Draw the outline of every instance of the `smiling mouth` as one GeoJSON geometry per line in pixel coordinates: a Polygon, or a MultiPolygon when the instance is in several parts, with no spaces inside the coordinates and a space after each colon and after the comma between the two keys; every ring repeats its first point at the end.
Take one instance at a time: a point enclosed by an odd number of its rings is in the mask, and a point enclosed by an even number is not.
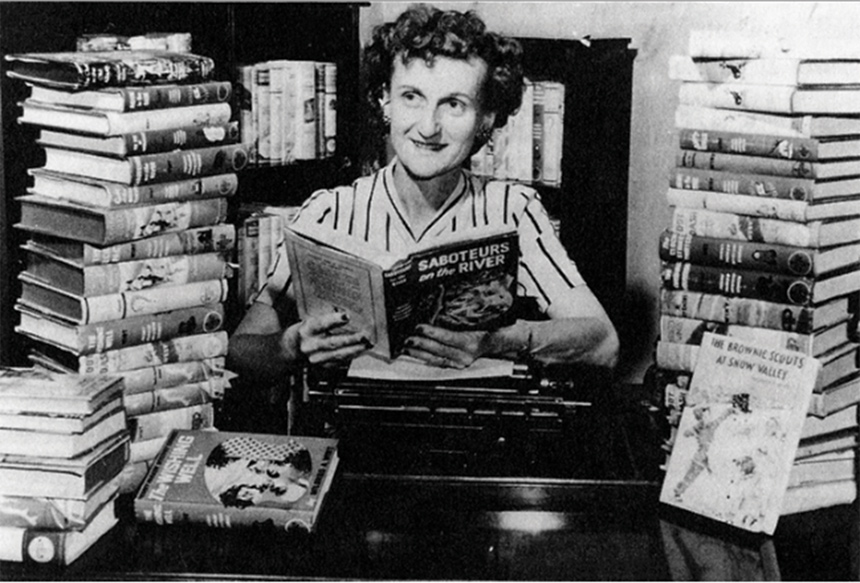
{"type": "Polygon", "coordinates": [[[430,143],[412,140],[414,146],[419,149],[433,151],[441,151],[445,146],[444,144],[434,143],[430,143]]]}

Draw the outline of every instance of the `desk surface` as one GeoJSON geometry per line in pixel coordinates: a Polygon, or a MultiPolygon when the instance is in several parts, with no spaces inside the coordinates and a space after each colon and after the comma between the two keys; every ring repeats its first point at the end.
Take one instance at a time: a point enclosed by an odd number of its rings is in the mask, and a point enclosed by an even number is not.
{"type": "Polygon", "coordinates": [[[494,459],[453,457],[454,463],[440,465],[438,456],[407,455],[412,444],[381,450],[386,435],[364,443],[368,448],[345,447],[345,456],[313,534],[288,533],[262,528],[225,530],[196,526],[162,526],[135,523],[129,495],[118,500],[122,522],[68,568],[32,567],[0,562],[0,579],[75,579],[79,580],[154,579],[322,579],[521,580],[723,580],[742,579],[845,580],[857,577],[858,513],[856,504],[782,518],[774,537],[755,536],[658,504],[659,473],[655,473],[654,426],[635,398],[585,417],[567,441],[547,440],[556,450],[538,458],[557,463],[531,465],[527,471],[512,472],[511,460],[534,453],[508,441],[494,459]]]}

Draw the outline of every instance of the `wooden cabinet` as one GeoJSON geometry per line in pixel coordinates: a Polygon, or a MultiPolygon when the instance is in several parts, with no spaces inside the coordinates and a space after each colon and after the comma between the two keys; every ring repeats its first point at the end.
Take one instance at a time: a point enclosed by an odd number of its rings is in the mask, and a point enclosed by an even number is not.
{"type": "Polygon", "coordinates": [[[588,44],[571,40],[520,38],[524,51],[525,75],[533,79],[559,81],[565,84],[565,108],[562,169],[562,184],[560,188],[538,187],[549,212],[561,221],[561,238],[570,255],[617,327],[623,314],[625,290],[628,212],[628,180],[633,62],[637,51],[628,47],[631,39],[592,39],[588,44]]]}
{"type": "MultiPolygon", "coordinates": [[[[189,32],[192,36],[192,51],[215,59],[217,79],[236,81],[236,66],[275,59],[332,61],[338,65],[338,152],[334,158],[285,166],[247,169],[240,174],[240,186],[236,199],[295,205],[317,188],[349,182],[357,175],[357,126],[359,102],[359,3],[202,3],[176,2],[38,3],[0,2],[0,53],[47,52],[74,50],[77,36],[87,33],[109,33],[135,35],[150,32],[189,32]]],[[[0,322],[0,365],[26,364],[23,344],[17,340],[13,329],[18,319],[13,307],[19,292],[16,276],[21,267],[18,246],[25,239],[13,226],[20,213],[13,198],[24,193],[28,185],[27,169],[41,165],[43,153],[35,141],[38,130],[16,122],[21,110],[16,104],[30,94],[23,82],[7,78],[4,63],[0,63],[0,104],[2,108],[2,139],[0,143],[0,187],[3,196],[0,205],[0,322]]]]}

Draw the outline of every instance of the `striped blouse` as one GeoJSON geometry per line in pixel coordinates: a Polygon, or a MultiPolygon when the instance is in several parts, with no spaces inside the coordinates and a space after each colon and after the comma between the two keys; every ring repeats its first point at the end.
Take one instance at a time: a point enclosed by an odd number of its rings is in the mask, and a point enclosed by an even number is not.
{"type": "MultiPolygon", "coordinates": [[[[370,176],[357,179],[352,185],[317,191],[308,198],[294,220],[313,223],[315,229],[328,229],[360,239],[377,248],[407,254],[431,239],[456,233],[489,231],[507,225],[513,225],[519,234],[520,257],[518,276],[518,295],[535,298],[540,309],[544,311],[573,287],[584,283],[575,265],[558,239],[538,194],[534,189],[520,184],[477,177],[464,169],[453,193],[421,233],[413,229],[400,203],[394,187],[393,162],[370,176]]],[[[280,307],[283,294],[292,297],[289,268],[284,245],[280,246],[266,282],[258,292],[256,300],[280,307]]]]}

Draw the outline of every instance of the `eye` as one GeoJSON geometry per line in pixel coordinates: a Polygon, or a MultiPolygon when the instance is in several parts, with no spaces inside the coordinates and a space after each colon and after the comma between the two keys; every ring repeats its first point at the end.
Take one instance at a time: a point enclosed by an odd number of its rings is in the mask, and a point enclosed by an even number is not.
{"type": "Polygon", "coordinates": [[[466,112],[467,108],[467,104],[459,99],[452,99],[445,102],[450,112],[455,115],[461,115],[466,112]]]}
{"type": "Polygon", "coordinates": [[[410,106],[414,106],[418,104],[420,100],[420,96],[417,92],[413,91],[406,91],[401,94],[401,101],[410,106]]]}

